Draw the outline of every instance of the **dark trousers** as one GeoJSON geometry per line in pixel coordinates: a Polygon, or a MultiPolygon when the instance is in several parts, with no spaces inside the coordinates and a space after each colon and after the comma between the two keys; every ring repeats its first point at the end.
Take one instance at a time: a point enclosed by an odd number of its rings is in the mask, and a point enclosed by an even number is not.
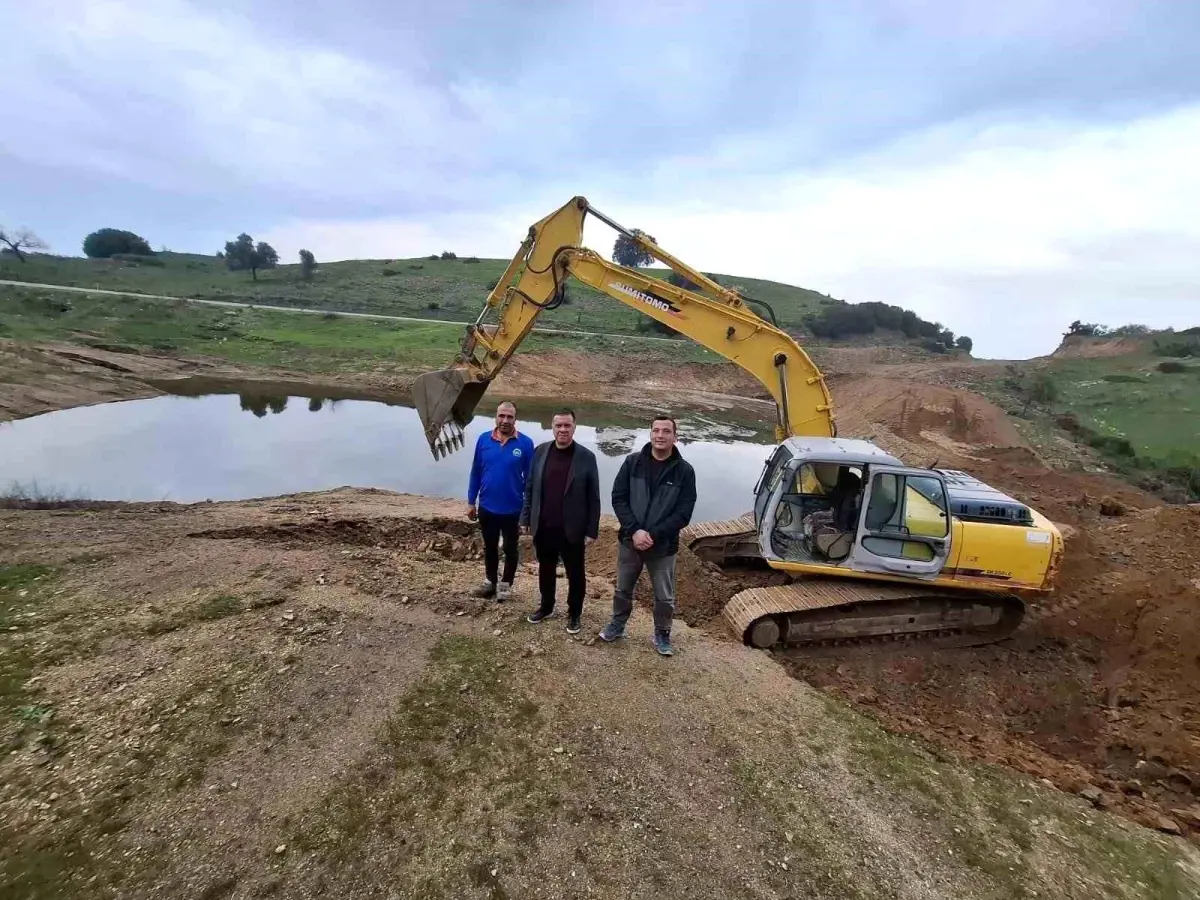
{"type": "Polygon", "coordinates": [[[479,507],[478,516],[485,547],[485,569],[487,580],[496,584],[499,565],[499,542],[503,534],[505,564],[503,581],[512,585],[517,570],[518,560],[519,514],[498,515],[479,507]]]}
{"type": "Polygon", "coordinates": [[[556,572],[558,561],[562,559],[568,582],[568,615],[573,618],[581,615],[585,596],[586,580],[584,559],[585,547],[583,543],[577,544],[569,543],[561,530],[547,528],[543,526],[538,529],[534,541],[539,567],[539,584],[541,599],[541,611],[548,613],[555,607],[556,572]]]}

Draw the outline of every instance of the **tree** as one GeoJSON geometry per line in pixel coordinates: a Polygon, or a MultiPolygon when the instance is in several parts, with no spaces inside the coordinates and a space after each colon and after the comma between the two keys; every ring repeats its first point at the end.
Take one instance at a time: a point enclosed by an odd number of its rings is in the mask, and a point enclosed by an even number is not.
{"type": "Polygon", "coordinates": [[[110,258],[117,254],[154,255],[148,241],[144,238],[130,231],[111,228],[103,228],[89,234],[83,241],[83,252],[90,258],[110,258]]]}
{"type": "Polygon", "coordinates": [[[25,252],[30,251],[48,249],[48,244],[41,239],[30,230],[22,228],[12,232],[0,225],[0,242],[6,245],[9,252],[15,255],[21,263],[26,261],[25,252]]]}
{"type": "Polygon", "coordinates": [[[973,345],[973,341],[969,336],[963,335],[957,338],[955,345],[958,349],[963,350],[968,354],[972,353],[973,345]]]}
{"type": "MultiPolygon", "coordinates": [[[[653,262],[654,257],[638,243],[622,233],[615,241],[612,257],[614,262],[621,266],[632,267],[645,266],[653,262]]],[[[639,229],[633,229],[632,233],[653,242],[655,241],[639,229]]]]}
{"type": "Polygon", "coordinates": [[[227,241],[224,250],[227,268],[231,271],[251,270],[253,280],[257,280],[257,271],[261,269],[272,269],[278,264],[278,253],[268,244],[262,241],[255,245],[250,235],[242,232],[235,241],[227,241]]]}
{"type": "Polygon", "coordinates": [[[301,249],[299,253],[302,275],[305,280],[311,280],[317,268],[317,264],[314,254],[310,251],[306,249],[301,249]]]}
{"type": "Polygon", "coordinates": [[[1106,326],[1092,323],[1084,323],[1079,320],[1075,320],[1069,327],[1068,335],[1079,335],[1092,337],[1103,336],[1107,334],[1108,330],[1106,326]]]}

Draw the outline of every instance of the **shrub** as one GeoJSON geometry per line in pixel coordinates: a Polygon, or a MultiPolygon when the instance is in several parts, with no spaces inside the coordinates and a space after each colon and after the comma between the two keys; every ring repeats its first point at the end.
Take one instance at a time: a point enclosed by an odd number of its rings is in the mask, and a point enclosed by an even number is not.
{"type": "Polygon", "coordinates": [[[463,260],[464,263],[474,263],[476,264],[480,262],[479,258],[475,256],[471,256],[463,260]]]}
{"type": "Polygon", "coordinates": [[[165,261],[157,257],[143,254],[131,253],[114,253],[109,258],[138,265],[147,265],[157,267],[165,267],[165,261]]]}
{"type": "Polygon", "coordinates": [[[1157,369],[1161,372],[1169,374],[1185,373],[1191,368],[1182,362],[1175,361],[1165,361],[1158,364],[1157,369]]]}
{"type": "Polygon", "coordinates": [[[443,251],[440,257],[443,260],[453,260],[457,258],[456,254],[450,251],[443,251]]]}

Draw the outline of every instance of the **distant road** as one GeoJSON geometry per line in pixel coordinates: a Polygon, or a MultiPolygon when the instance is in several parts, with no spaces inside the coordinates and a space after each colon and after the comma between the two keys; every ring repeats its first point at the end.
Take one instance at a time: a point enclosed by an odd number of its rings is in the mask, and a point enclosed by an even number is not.
{"type": "MultiPolygon", "coordinates": [[[[122,291],[0,279],[0,285],[5,285],[81,293],[131,297],[142,299],[178,301],[224,308],[250,308],[281,312],[337,316],[386,321],[424,323],[454,326],[465,326],[473,323],[433,319],[294,307],[275,306],[253,303],[186,298],[122,291]]],[[[678,342],[672,338],[535,327],[533,331],[541,333],[580,336],[593,336],[640,341],[678,342]]]]}

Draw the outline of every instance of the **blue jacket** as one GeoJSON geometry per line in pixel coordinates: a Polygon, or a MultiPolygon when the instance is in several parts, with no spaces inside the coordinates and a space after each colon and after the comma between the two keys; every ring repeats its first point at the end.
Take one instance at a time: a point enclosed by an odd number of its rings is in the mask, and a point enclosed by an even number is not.
{"type": "Polygon", "coordinates": [[[526,482],[532,465],[535,447],[531,438],[519,432],[501,444],[493,430],[480,435],[476,443],[468,488],[468,503],[497,515],[518,515],[522,510],[526,482]]]}

